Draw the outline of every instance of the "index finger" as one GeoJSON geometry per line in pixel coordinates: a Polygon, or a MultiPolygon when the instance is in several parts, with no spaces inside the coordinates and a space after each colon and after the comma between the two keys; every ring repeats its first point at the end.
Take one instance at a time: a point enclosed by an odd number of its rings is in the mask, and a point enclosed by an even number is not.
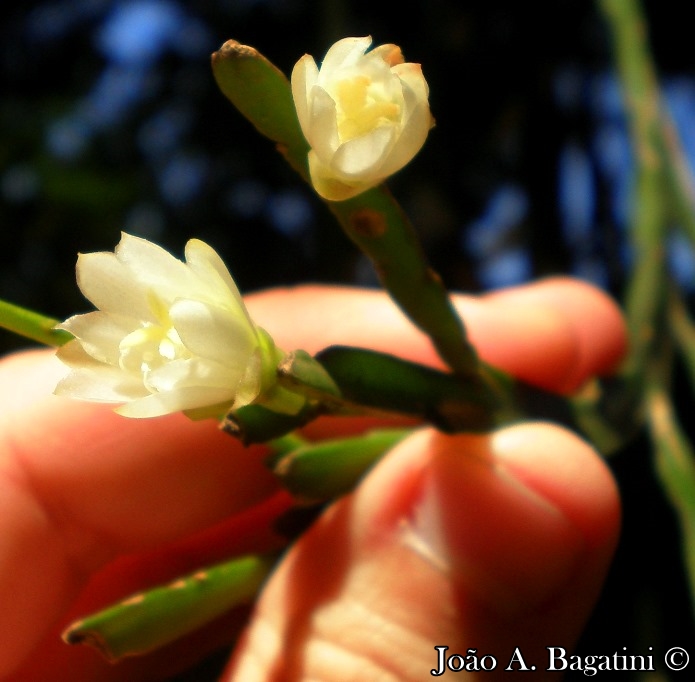
{"type": "MultiPolygon", "coordinates": [[[[456,295],[453,301],[466,326],[470,341],[484,360],[536,386],[560,393],[571,393],[593,375],[610,373],[622,359],[627,345],[626,327],[619,307],[606,293],[582,281],[564,277],[556,277],[480,296],[456,295]]],[[[416,328],[382,291],[350,289],[350,287],[302,286],[252,295],[248,302],[252,317],[287,350],[302,348],[312,353],[332,344],[349,344],[392,353],[404,358],[442,368],[442,364],[427,336],[416,328]]]]}

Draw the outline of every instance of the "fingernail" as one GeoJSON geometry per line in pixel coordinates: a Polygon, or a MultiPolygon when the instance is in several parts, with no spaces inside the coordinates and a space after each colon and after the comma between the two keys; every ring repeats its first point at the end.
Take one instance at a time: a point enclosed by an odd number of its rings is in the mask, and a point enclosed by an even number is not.
{"type": "Polygon", "coordinates": [[[428,466],[423,469],[419,488],[414,496],[411,515],[404,527],[403,542],[440,570],[449,573],[452,581],[482,603],[510,616],[535,608],[556,596],[571,579],[582,556],[584,541],[580,532],[554,504],[519,480],[495,454],[495,436],[447,436],[429,433],[421,436],[431,439],[427,446],[435,453],[428,466]]]}

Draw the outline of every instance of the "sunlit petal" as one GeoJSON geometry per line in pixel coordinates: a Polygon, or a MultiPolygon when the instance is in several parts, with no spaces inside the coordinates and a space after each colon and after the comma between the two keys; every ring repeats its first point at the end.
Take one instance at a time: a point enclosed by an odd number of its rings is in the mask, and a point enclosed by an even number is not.
{"type": "Polygon", "coordinates": [[[204,289],[207,293],[206,301],[219,305],[234,313],[234,315],[245,319],[247,327],[254,327],[235,282],[221,258],[210,246],[200,240],[192,239],[187,243],[185,251],[186,263],[199,278],[204,289]],[[214,299],[211,295],[215,292],[214,299]]]}
{"type": "Polygon", "coordinates": [[[170,300],[184,292],[191,293],[191,289],[194,285],[190,271],[183,262],[177,259],[161,247],[144,239],[123,233],[121,240],[115,250],[116,258],[125,265],[132,275],[141,285],[153,289],[159,297],[170,300]]]}
{"type": "Polygon", "coordinates": [[[69,373],[60,380],[55,390],[56,395],[64,395],[81,400],[111,403],[118,403],[140,398],[148,394],[141,381],[115,367],[96,361],[84,351],[78,342],[73,341],[58,349],[57,357],[71,368],[69,373]]]}
{"type": "Polygon", "coordinates": [[[127,403],[115,409],[117,413],[127,417],[136,418],[148,418],[162,416],[174,412],[198,408],[203,405],[215,405],[231,402],[232,393],[225,389],[212,389],[205,387],[184,387],[170,392],[153,394],[127,403]]]}
{"type": "Polygon", "coordinates": [[[377,56],[391,67],[404,63],[405,60],[400,47],[394,44],[384,44],[374,48],[371,52],[372,55],[377,56]]]}
{"type": "Polygon", "coordinates": [[[348,141],[339,148],[333,158],[332,167],[336,173],[348,180],[354,178],[358,181],[366,174],[376,174],[383,164],[384,158],[394,141],[395,133],[393,128],[384,126],[373,130],[370,134],[348,141]]]}
{"type": "Polygon", "coordinates": [[[333,44],[326,54],[321,64],[319,75],[319,83],[322,78],[330,77],[334,71],[356,64],[364,54],[371,44],[372,39],[369,35],[365,37],[351,37],[342,39],[333,44]]]}
{"type": "Polygon", "coordinates": [[[434,123],[430,110],[417,93],[404,84],[404,98],[406,105],[406,112],[399,145],[393,145],[381,169],[382,173],[386,176],[390,175],[400,169],[412,159],[422,147],[434,123]]]}
{"type": "Polygon", "coordinates": [[[234,387],[239,380],[239,376],[245,367],[234,367],[226,366],[216,362],[199,358],[184,359],[176,360],[163,365],[149,373],[147,379],[147,384],[150,389],[160,393],[172,391],[184,387],[204,387],[225,389],[231,397],[235,395],[234,387]]]}
{"type": "Polygon", "coordinates": [[[66,330],[78,339],[85,352],[97,361],[113,365],[118,365],[120,354],[119,346],[123,338],[142,325],[136,318],[96,311],[86,314],[73,316],[57,327],[66,330]]]}
{"type": "Polygon", "coordinates": [[[313,57],[309,55],[304,55],[296,64],[291,74],[291,86],[293,98],[295,103],[299,122],[305,137],[309,134],[310,126],[310,93],[317,81],[319,72],[318,68],[313,57]]]}
{"type": "Polygon", "coordinates": [[[222,363],[233,363],[246,360],[258,344],[254,330],[246,323],[246,319],[232,316],[227,311],[212,305],[189,299],[180,299],[171,306],[170,313],[172,323],[184,346],[194,355],[210,358],[222,363]]]}
{"type": "Polygon", "coordinates": [[[332,201],[343,201],[355,196],[371,186],[367,183],[349,183],[337,178],[336,175],[330,167],[322,163],[313,150],[309,154],[308,158],[310,175],[312,184],[317,193],[325,199],[332,201]]]}
{"type": "Polygon", "coordinates": [[[95,306],[102,311],[126,316],[131,315],[137,319],[154,321],[147,299],[147,289],[134,279],[132,273],[111,253],[99,252],[79,255],[76,268],[78,286],[85,297],[95,306]]]}
{"type": "Polygon", "coordinates": [[[315,86],[312,91],[311,114],[312,126],[309,141],[313,149],[318,156],[325,160],[331,159],[334,153],[339,146],[340,140],[337,122],[337,116],[336,103],[326,91],[319,86],[315,86]]]}

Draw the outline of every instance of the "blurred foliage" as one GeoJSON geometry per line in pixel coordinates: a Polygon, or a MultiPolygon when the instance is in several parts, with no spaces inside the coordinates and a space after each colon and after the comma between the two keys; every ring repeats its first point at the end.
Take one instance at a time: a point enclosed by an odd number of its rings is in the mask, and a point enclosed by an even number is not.
{"type": "MultiPolygon", "coordinates": [[[[287,72],[304,52],[320,57],[337,37],[371,34],[376,41],[401,44],[408,60],[423,63],[437,126],[417,159],[388,183],[410,216],[431,259],[451,289],[475,290],[565,271],[591,279],[621,298],[632,257],[626,238],[633,163],[607,30],[593,3],[571,0],[461,2],[442,0],[420,3],[325,0],[34,0],[0,9],[0,77],[3,85],[0,118],[0,297],[59,318],[87,308],[76,288],[73,271],[76,251],[111,250],[123,229],[157,241],[177,254],[192,235],[207,240],[224,255],[242,290],[311,280],[376,285],[371,268],[336,227],[333,218],[217,90],[210,67],[210,54],[230,37],[256,47],[287,72]]],[[[695,638],[675,516],[655,477],[649,442],[644,437],[610,461],[625,503],[622,540],[602,598],[580,646],[592,654],[686,646],[695,638]]],[[[691,166],[695,157],[695,61],[682,8],[645,1],[653,52],[664,92],[691,166]]],[[[669,244],[669,265],[687,292],[695,281],[695,263],[690,246],[676,237],[669,244]]],[[[672,396],[687,433],[692,439],[693,396],[676,370],[672,396]]],[[[0,347],[3,352],[26,344],[3,332],[0,347]]]]}

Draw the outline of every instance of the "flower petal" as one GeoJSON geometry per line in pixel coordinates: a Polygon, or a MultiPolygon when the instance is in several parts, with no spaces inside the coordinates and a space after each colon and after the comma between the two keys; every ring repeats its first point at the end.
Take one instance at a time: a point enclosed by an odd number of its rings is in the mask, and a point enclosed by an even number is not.
{"type": "MultiPolygon", "coordinates": [[[[402,129],[399,136],[398,143],[393,145],[380,170],[385,177],[399,170],[404,166],[417,154],[424,144],[433,124],[433,120],[426,97],[422,97],[423,86],[415,79],[403,83],[404,99],[406,111],[402,129]],[[410,88],[410,83],[414,83],[415,88],[410,88]]],[[[419,66],[413,64],[403,66],[419,66]]]]}
{"type": "Polygon", "coordinates": [[[397,76],[393,72],[390,66],[375,49],[367,53],[357,65],[351,69],[353,75],[359,75],[366,76],[372,82],[370,87],[378,86],[383,89],[383,95],[390,99],[395,96],[399,96],[400,92],[400,82],[397,76]]]}
{"type": "Polygon", "coordinates": [[[210,302],[226,308],[234,314],[245,318],[249,327],[253,325],[240,293],[229,271],[220,257],[214,249],[201,240],[193,239],[187,243],[185,251],[187,265],[199,278],[203,287],[209,291],[209,298],[204,299],[210,302]]]}
{"type": "Polygon", "coordinates": [[[125,316],[131,316],[144,321],[156,321],[147,302],[147,293],[145,288],[133,278],[133,274],[115,257],[114,253],[104,252],[79,254],[76,269],[78,286],[85,297],[100,310],[125,316]]]}
{"type": "Polygon", "coordinates": [[[325,162],[329,162],[340,143],[338,128],[336,103],[327,91],[317,85],[312,89],[311,118],[310,134],[307,139],[315,153],[325,162]]]}
{"type": "Polygon", "coordinates": [[[300,126],[305,137],[308,139],[310,132],[311,125],[310,108],[310,94],[318,79],[319,71],[317,66],[313,57],[309,55],[304,55],[295,65],[291,74],[291,89],[300,126]]]}
{"type": "Polygon", "coordinates": [[[258,395],[261,389],[262,364],[260,352],[254,352],[244,371],[240,377],[235,388],[234,408],[238,408],[250,404],[258,395]]]}
{"type": "Polygon", "coordinates": [[[212,389],[205,387],[185,387],[166,393],[153,394],[127,403],[115,409],[118,414],[133,418],[145,418],[161,416],[174,412],[193,409],[203,406],[215,405],[221,403],[232,402],[228,391],[221,389],[212,389]]]}
{"type": "Polygon", "coordinates": [[[372,49],[369,54],[377,57],[387,63],[391,67],[404,63],[405,60],[400,47],[394,44],[382,44],[372,49]]]}
{"type": "Polygon", "coordinates": [[[214,272],[222,283],[225,289],[230,291],[236,299],[240,301],[241,297],[237,287],[229,271],[217,252],[206,243],[198,239],[191,239],[186,244],[185,251],[186,263],[202,278],[207,280],[211,283],[218,281],[209,276],[211,272],[214,272]]]}
{"type": "Polygon", "coordinates": [[[232,398],[241,373],[244,371],[245,365],[233,367],[223,365],[214,361],[201,358],[191,358],[171,361],[155,369],[148,373],[146,383],[151,393],[163,393],[186,387],[200,387],[226,390],[232,398]]]}
{"type": "Polygon", "coordinates": [[[356,64],[372,43],[371,35],[364,37],[351,37],[340,40],[333,44],[326,54],[322,62],[319,74],[319,84],[324,84],[325,81],[332,78],[335,71],[356,64]]]}
{"type": "Polygon", "coordinates": [[[429,94],[429,88],[422,72],[421,64],[413,63],[398,64],[392,68],[392,72],[396,75],[407,90],[411,91],[415,101],[427,105],[429,94]]]}
{"type": "Polygon", "coordinates": [[[199,287],[189,268],[181,261],[175,258],[163,248],[144,239],[127,234],[122,232],[122,238],[115,250],[115,256],[130,272],[132,277],[142,286],[154,291],[157,296],[167,303],[182,295],[195,295],[198,291],[199,287]]]}
{"type": "Polygon", "coordinates": [[[56,327],[72,333],[79,341],[86,353],[97,361],[118,366],[120,355],[120,342],[129,334],[142,325],[136,318],[99,311],[89,313],[73,316],[56,327]]]}
{"type": "Polygon", "coordinates": [[[357,181],[353,183],[348,183],[336,178],[335,174],[330,167],[322,163],[316,154],[311,150],[308,155],[309,169],[312,185],[317,193],[323,198],[329,201],[343,201],[359,194],[374,185],[357,181]]]}
{"type": "Polygon", "coordinates": [[[397,132],[394,126],[382,126],[373,130],[368,134],[349,140],[340,146],[333,157],[331,164],[331,168],[339,178],[348,182],[354,178],[365,183],[373,180],[376,185],[384,176],[380,171],[384,161],[385,155],[393,143],[397,132]]]}
{"type": "Polygon", "coordinates": [[[213,359],[223,364],[233,365],[247,361],[258,343],[254,328],[248,324],[246,317],[234,316],[228,311],[203,302],[187,299],[180,299],[174,303],[169,312],[174,326],[184,346],[194,355],[213,359]]]}
{"type": "Polygon", "coordinates": [[[67,396],[77,399],[98,402],[119,403],[141,398],[149,393],[138,377],[134,377],[116,367],[98,362],[88,355],[77,341],[71,341],[57,350],[57,357],[72,369],[59,383],[55,390],[55,394],[67,396]]]}

